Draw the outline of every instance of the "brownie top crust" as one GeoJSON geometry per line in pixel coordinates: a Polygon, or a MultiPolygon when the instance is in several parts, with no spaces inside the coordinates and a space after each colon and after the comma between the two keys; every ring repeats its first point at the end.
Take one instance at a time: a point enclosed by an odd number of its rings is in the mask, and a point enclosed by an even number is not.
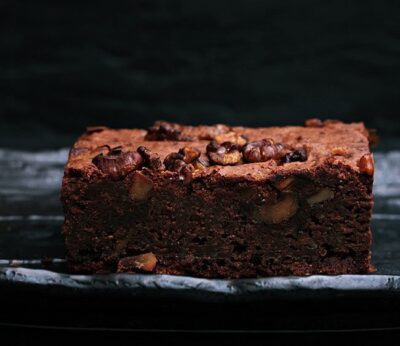
{"type": "MultiPolygon", "coordinates": [[[[170,170],[168,163],[172,154],[186,147],[200,153],[197,159],[204,163],[201,170],[194,170],[196,176],[206,176],[217,175],[230,179],[264,180],[278,173],[283,175],[287,172],[310,170],[327,162],[331,164],[341,164],[361,173],[373,174],[373,162],[370,156],[368,131],[362,123],[352,123],[348,124],[337,121],[320,121],[314,118],[306,122],[306,126],[295,126],[262,128],[230,127],[226,125],[200,126],[189,126],[159,121],[147,130],[139,129],[123,129],[117,130],[104,127],[90,127],[77,141],[71,150],[68,162],[65,169],[66,176],[97,177],[106,177],[111,174],[109,170],[102,170],[95,158],[126,153],[136,153],[141,146],[158,157],[160,162],[166,164],[157,168],[161,173],[170,170]],[[264,152],[256,149],[266,145],[264,152]],[[222,157],[223,161],[218,160],[222,157]]],[[[143,160],[137,155],[123,157],[132,169],[138,169],[143,160]],[[136,165],[135,160],[139,160],[136,165]]]]}

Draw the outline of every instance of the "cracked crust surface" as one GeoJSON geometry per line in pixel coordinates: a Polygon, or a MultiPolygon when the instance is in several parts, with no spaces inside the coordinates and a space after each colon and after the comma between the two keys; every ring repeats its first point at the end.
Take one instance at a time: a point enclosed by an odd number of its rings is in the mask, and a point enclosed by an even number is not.
{"type": "MultiPolygon", "coordinates": [[[[265,162],[238,164],[233,166],[222,166],[214,165],[206,169],[203,173],[204,175],[218,173],[227,178],[233,178],[246,176],[250,179],[265,179],[279,171],[283,172],[295,169],[303,170],[323,164],[327,160],[346,165],[357,171],[360,158],[370,152],[366,129],[362,123],[347,124],[339,122],[320,127],[272,127],[268,128],[222,127],[226,132],[231,131],[246,136],[250,142],[266,138],[271,138],[276,142],[283,143],[290,146],[297,147],[304,146],[309,154],[306,162],[295,162],[279,166],[272,160],[265,162]],[[339,146],[344,151],[344,155],[335,155],[339,146]]],[[[112,147],[121,146],[127,151],[134,151],[140,146],[144,146],[160,156],[163,161],[167,155],[185,146],[193,147],[201,151],[203,159],[207,159],[206,154],[206,147],[212,137],[220,132],[221,125],[209,126],[189,126],[179,125],[183,135],[194,139],[190,141],[150,141],[145,139],[147,131],[140,129],[126,129],[116,130],[106,128],[102,131],[86,134],[80,137],[73,147],[77,154],[71,155],[66,167],[66,175],[70,169],[81,171],[85,174],[96,170],[91,161],[98,153],[105,151],[105,144],[112,147]]]]}

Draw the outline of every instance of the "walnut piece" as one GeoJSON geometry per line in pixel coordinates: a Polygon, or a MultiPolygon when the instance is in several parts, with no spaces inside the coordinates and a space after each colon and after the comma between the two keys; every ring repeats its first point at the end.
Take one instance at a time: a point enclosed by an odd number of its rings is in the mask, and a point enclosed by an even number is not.
{"type": "Polygon", "coordinates": [[[192,163],[192,164],[195,170],[197,171],[201,170],[205,170],[208,166],[209,168],[209,162],[203,159],[199,158],[192,163]]]}
{"type": "Polygon", "coordinates": [[[305,121],[305,126],[308,127],[323,127],[323,123],[320,119],[316,118],[310,118],[305,121]]]}
{"type": "Polygon", "coordinates": [[[170,171],[176,172],[180,172],[180,171],[186,164],[184,160],[184,155],[178,152],[174,152],[167,155],[164,160],[164,164],[166,169],[170,171]]]}
{"type": "Polygon", "coordinates": [[[261,220],[269,224],[278,224],[288,220],[295,215],[298,209],[298,203],[296,195],[292,193],[283,193],[279,200],[275,204],[269,205],[271,204],[264,204],[259,210],[259,215],[261,220]]]}
{"type": "Polygon", "coordinates": [[[263,140],[254,141],[249,143],[244,146],[243,151],[243,157],[245,161],[254,163],[255,162],[264,162],[273,159],[279,158],[284,148],[283,144],[276,143],[271,139],[261,139],[263,140]]]}
{"type": "Polygon", "coordinates": [[[182,127],[178,124],[165,121],[156,121],[154,125],[147,129],[147,133],[144,139],[151,141],[151,140],[160,141],[170,140],[179,141],[191,141],[192,139],[182,134],[182,127]]]}
{"type": "Polygon", "coordinates": [[[361,173],[364,173],[370,176],[373,176],[374,172],[374,159],[372,154],[364,154],[360,159],[358,163],[358,167],[359,167],[361,173]]]}
{"type": "Polygon", "coordinates": [[[226,142],[219,144],[213,141],[208,144],[206,149],[207,151],[207,155],[212,163],[219,165],[234,165],[240,162],[242,158],[242,154],[239,150],[239,148],[237,145],[230,142],[226,142]]]}
{"type": "Polygon", "coordinates": [[[188,164],[191,163],[200,157],[201,153],[198,149],[186,146],[186,147],[181,148],[179,151],[179,153],[183,155],[182,160],[186,163],[188,164]]]}
{"type": "Polygon", "coordinates": [[[155,255],[151,252],[146,253],[131,257],[126,257],[121,259],[118,264],[117,272],[132,272],[137,271],[150,272],[154,271],[157,263],[157,259],[155,255]]]}
{"type": "Polygon", "coordinates": [[[303,162],[307,161],[308,157],[307,150],[306,152],[305,148],[300,148],[289,152],[282,156],[280,160],[282,164],[294,162],[303,162]]]}
{"type": "Polygon", "coordinates": [[[108,153],[106,154],[101,153],[96,156],[92,159],[92,163],[102,172],[111,176],[115,180],[131,171],[138,169],[142,166],[143,162],[142,156],[136,151],[132,152],[132,151],[123,152],[122,147],[108,148],[108,153]]]}
{"type": "Polygon", "coordinates": [[[164,160],[164,164],[167,170],[178,173],[179,175],[179,179],[182,180],[185,184],[189,184],[193,178],[193,172],[195,171],[195,167],[191,162],[197,161],[200,155],[200,151],[197,149],[188,147],[184,147],[179,150],[179,152],[174,152],[169,154],[164,160]]]}
{"type": "Polygon", "coordinates": [[[277,181],[272,184],[279,190],[282,191],[290,189],[292,186],[295,180],[296,179],[292,176],[291,176],[284,178],[277,181]]]}
{"type": "Polygon", "coordinates": [[[318,192],[307,199],[307,202],[311,205],[312,205],[323,202],[330,199],[334,198],[334,192],[329,188],[322,188],[322,189],[318,191],[318,192]]]}
{"type": "Polygon", "coordinates": [[[130,190],[130,196],[133,200],[140,201],[147,199],[149,197],[150,193],[153,188],[153,182],[151,179],[140,172],[135,172],[133,175],[132,180],[132,184],[130,190]]]}
{"type": "Polygon", "coordinates": [[[144,161],[143,166],[145,166],[153,170],[158,171],[156,170],[161,170],[164,168],[160,158],[158,154],[154,153],[154,155],[151,151],[151,150],[146,147],[142,146],[137,147],[137,151],[142,157],[144,161]]]}

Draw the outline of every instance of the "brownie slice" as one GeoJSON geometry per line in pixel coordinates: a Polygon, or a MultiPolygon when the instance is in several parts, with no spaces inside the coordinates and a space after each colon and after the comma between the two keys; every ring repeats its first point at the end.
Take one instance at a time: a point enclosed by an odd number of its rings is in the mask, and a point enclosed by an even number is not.
{"type": "Polygon", "coordinates": [[[62,184],[62,198],[65,214],[64,232],[68,265],[72,272],[141,272],[227,278],[288,275],[367,273],[372,270],[370,259],[371,237],[370,229],[374,164],[369,148],[368,132],[362,123],[345,124],[340,122],[310,119],[305,126],[260,128],[230,127],[225,125],[205,126],[188,126],[158,121],[149,130],[133,129],[115,130],[103,127],[88,128],[71,149],[62,184]]]}

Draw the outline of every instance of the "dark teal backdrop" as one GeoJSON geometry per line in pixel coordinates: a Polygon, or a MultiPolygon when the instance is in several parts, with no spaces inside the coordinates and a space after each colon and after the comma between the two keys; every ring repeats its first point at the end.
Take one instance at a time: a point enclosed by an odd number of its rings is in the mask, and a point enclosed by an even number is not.
{"type": "Polygon", "coordinates": [[[332,117],[347,120],[365,120],[370,127],[377,127],[382,133],[398,136],[400,123],[396,118],[400,107],[400,6],[398,1],[298,1],[276,0],[218,1],[214,0],[196,1],[157,1],[153,0],[100,2],[39,0],[35,1],[3,0],[0,5],[0,111],[2,132],[0,145],[18,145],[20,138],[37,143],[44,137],[53,145],[65,145],[88,124],[106,124],[119,127],[146,126],[158,118],[195,124],[221,122],[250,125],[299,124],[309,116],[332,117]]]}

